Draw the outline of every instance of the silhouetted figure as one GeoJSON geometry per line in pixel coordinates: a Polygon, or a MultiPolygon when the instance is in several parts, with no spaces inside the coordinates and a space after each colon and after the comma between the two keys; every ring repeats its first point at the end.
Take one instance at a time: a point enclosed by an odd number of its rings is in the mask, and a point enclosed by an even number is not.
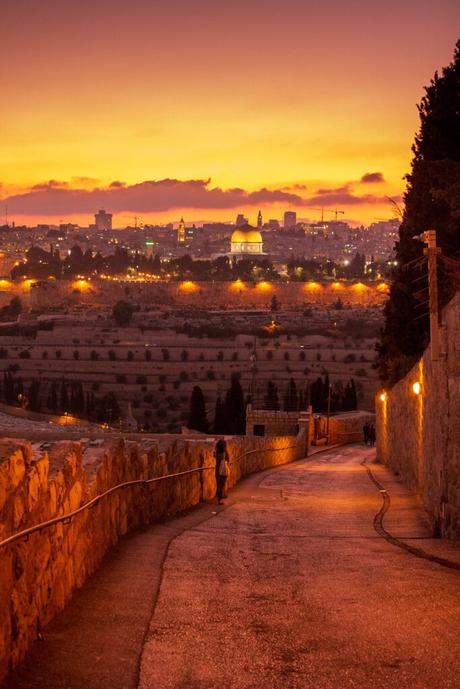
{"type": "Polygon", "coordinates": [[[227,478],[229,474],[229,457],[225,440],[219,439],[216,444],[215,453],[216,463],[215,467],[218,504],[223,504],[223,500],[225,493],[225,489],[227,478]]]}
{"type": "Polygon", "coordinates": [[[363,436],[365,445],[368,445],[370,441],[370,426],[367,420],[363,427],[363,436]]]}
{"type": "Polygon", "coordinates": [[[372,424],[369,429],[369,443],[371,447],[374,447],[376,439],[376,433],[375,426],[372,424]]]}

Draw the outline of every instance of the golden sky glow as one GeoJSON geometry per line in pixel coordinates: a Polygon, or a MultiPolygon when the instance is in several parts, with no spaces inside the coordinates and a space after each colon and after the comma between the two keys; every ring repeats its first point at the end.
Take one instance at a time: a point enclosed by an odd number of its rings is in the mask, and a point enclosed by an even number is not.
{"type": "Polygon", "coordinates": [[[145,221],[191,219],[234,219],[236,212],[248,212],[253,223],[259,206],[266,218],[279,216],[290,207],[301,217],[318,218],[316,207],[343,208],[346,219],[360,222],[393,215],[385,196],[401,196],[404,175],[409,169],[411,143],[419,122],[415,106],[434,71],[450,61],[460,25],[460,5],[452,0],[418,0],[416,7],[411,3],[317,0],[235,0],[228,4],[209,0],[157,1],[18,0],[2,9],[3,38],[0,48],[3,100],[1,112],[0,205],[2,212],[7,198],[10,217],[18,221],[76,219],[86,225],[99,206],[115,212],[119,224],[127,224],[123,216],[138,214],[145,221]],[[288,189],[308,202],[303,207],[286,199],[208,203],[205,195],[181,197],[181,188],[166,209],[143,199],[124,208],[111,197],[96,197],[94,207],[70,197],[59,207],[29,199],[27,209],[18,195],[52,179],[67,183],[69,189],[104,188],[117,179],[127,185],[167,178],[185,181],[211,179],[209,188],[229,189],[237,187],[247,192],[288,189]],[[359,182],[365,173],[382,172],[385,182],[365,184],[359,182]],[[317,198],[319,189],[340,190],[338,200],[317,198]]]}

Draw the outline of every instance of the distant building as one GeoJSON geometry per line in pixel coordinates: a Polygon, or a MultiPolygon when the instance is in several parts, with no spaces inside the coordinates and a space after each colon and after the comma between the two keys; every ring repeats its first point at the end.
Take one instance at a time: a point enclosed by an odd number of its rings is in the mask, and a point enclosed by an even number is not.
{"type": "Polygon", "coordinates": [[[286,211],[284,214],[284,228],[287,229],[294,228],[296,225],[297,221],[297,217],[296,212],[292,211],[286,211]]]}
{"type": "Polygon", "coordinates": [[[108,213],[104,210],[99,210],[99,212],[95,214],[95,225],[97,230],[100,231],[112,230],[112,214],[108,213]]]}
{"type": "Polygon", "coordinates": [[[185,223],[183,218],[181,218],[181,219],[178,226],[177,233],[177,240],[179,244],[185,243],[186,235],[185,227],[185,223]]]}
{"type": "Polygon", "coordinates": [[[249,255],[251,256],[263,254],[263,242],[261,233],[248,225],[247,225],[242,228],[236,229],[231,236],[231,255],[244,256],[249,255]]]}
{"type": "Polygon", "coordinates": [[[247,218],[242,214],[238,214],[235,223],[236,227],[242,227],[248,224],[248,218],[247,218]]]}
{"type": "Polygon", "coordinates": [[[261,210],[259,210],[257,220],[257,227],[259,231],[261,230],[263,226],[263,222],[261,210]]]}
{"type": "Polygon", "coordinates": [[[278,220],[276,219],[269,219],[268,223],[267,224],[267,228],[271,230],[279,230],[280,228],[280,224],[278,220]]]}

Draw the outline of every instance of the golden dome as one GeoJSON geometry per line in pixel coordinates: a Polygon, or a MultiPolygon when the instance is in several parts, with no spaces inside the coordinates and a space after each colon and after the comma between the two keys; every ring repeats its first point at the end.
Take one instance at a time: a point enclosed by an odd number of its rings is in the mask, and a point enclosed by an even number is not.
{"type": "Polygon", "coordinates": [[[260,232],[256,230],[246,230],[238,229],[233,232],[231,239],[231,243],[246,243],[248,244],[259,243],[261,244],[263,240],[260,232]]]}

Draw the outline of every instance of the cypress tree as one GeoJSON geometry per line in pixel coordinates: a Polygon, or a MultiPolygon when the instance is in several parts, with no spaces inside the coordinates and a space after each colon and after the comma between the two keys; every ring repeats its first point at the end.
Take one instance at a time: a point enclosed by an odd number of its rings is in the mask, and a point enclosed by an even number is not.
{"type": "Polygon", "coordinates": [[[224,404],[219,396],[216,401],[215,407],[214,424],[214,432],[218,434],[225,434],[227,431],[224,404]]]}
{"type": "Polygon", "coordinates": [[[200,386],[194,386],[192,392],[190,400],[190,410],[188,424],[187,424],[190,429],[196,430],[202,432],[206,432],[208,429],[208,425],[204,395],[200,386]]]}
{"type": "MultiPolygon", "coordinates": [[[[445,256],[460,260],[460,42],[458,40],[452,63],[434,76],[419,106],[420,128],[412,148],[413,158],[404,198],[405,206],[396,249],[398,264],[394,274],[389,299],[385,308],[385,323],[378,349],[378,366],[381,379],[391,384],[402,378],[421,355],[429,340],[429,316],[420,317],[427,308],[420,308],[414,293],[427,285],[426,281],[413,281],[426,274],[426,268],[422,263],[423,247],[420,242],[414,241],[413,237],[429,229],[436,229],[438,244],[445,256]]],[[[441,271],[440,276],[439,295],[441,308],[453,296],[456,281],[441,271]]]]}
{"type": "Polygon", "coordinates": [[[264,396],[265,407],[270,410],[279,410],[280,408],[277,386],[271,381],[268,381],[267,385],[267,389],[265,397],[264,396]]]}
{"type": "Polygon", "coordinates": [[[246,427],[246,409],[243,392],[239,381],[237,377],[233,375],[230,389],[226,392],[225,405],[225,414],[227,421],[228,433],[236,435],[244,435],[246,427]]]}
{"type": "Polygon", "coordinates": [[[296,383],[292,377],[287,385],[286,392],[284,398],[284,411],[297,411],[298,407],[298,399],[296,383]]]}

